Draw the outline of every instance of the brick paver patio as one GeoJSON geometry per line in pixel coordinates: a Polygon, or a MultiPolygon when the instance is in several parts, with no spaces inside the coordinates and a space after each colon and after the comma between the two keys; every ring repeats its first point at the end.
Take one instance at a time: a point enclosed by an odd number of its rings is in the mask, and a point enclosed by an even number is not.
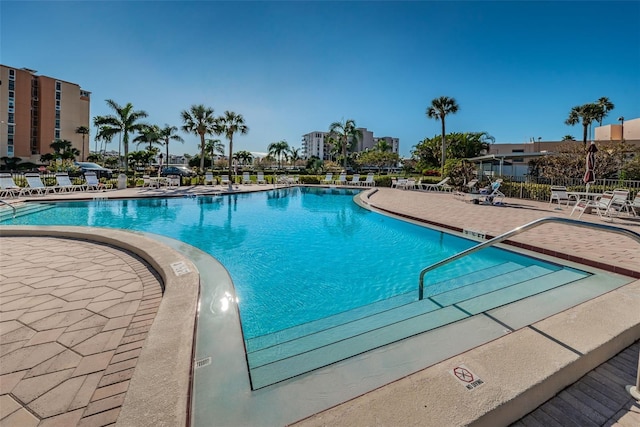
{"type": "Polygon", "coordinates": [[[142,260],[122,250],[92,242],[55,238],[3,237],[0,249],[0,383],[0,425],[21,427],[34,426],[98,426],[111,424],[116,421],[139,355],[162,298],[162,288],[158,277],[142,260]]]}

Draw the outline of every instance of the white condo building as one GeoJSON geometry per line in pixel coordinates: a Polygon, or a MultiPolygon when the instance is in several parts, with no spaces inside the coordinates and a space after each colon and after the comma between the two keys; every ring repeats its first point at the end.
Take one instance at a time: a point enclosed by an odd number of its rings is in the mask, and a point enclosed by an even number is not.
{"type": "MultiPolygon", "coordinates": [[[[306,134],[302,136],[302,154],[305,160],[315,156],[323,160],[329,160],[331,149],[330,144],[326,143],[325,139],[329,132],[315,131],[306,134]]],[[[399,139],[387,136],[383,137],[374,137],[373,132],[363,128],[358,128],[362,133],[362,137],[358,142],[353,152],[363,152],[372,149],[379,141],[384,140],[390,145],[392,153],[399,153],[399,139]]]]}

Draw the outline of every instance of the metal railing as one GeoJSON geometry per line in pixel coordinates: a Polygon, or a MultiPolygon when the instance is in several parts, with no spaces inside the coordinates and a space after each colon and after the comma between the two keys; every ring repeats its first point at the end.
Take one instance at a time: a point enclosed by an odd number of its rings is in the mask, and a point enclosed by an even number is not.
{"type": "Polygon", "coordinates": [[[5,205],[10,207],[13,211],[13,217],[15,220],[16,214],[16,207],[11,204],[6,202],[2,200],[0,200],[0,204],[1,203],[5,205]]]}
{"type": "Polygon", "coordinates": [[[577,226],[584,228],[590,228],[624,235],[633,239],[640,243],[640,234],[624,228],[603,224],[586,222],[573,219],[554,217],[544,217],[526,224],[500,235],[457,254],[440,261],[425,268],[420,272],[419,289],[419,300],[422,300],[424,295],[424,277],[428,272],[457,260],[463,257],[488,247],[492,246],[520,233],[546,223],[552,222],[577,226]]]}

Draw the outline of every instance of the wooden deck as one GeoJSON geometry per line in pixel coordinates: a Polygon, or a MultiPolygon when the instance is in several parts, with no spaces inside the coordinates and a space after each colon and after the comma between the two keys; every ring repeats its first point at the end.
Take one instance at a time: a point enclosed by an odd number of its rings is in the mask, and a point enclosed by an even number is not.
{"type": "Polygon", "coordinates": [[[578,427],[601,426],[640,427],[640,402],[636,401],[625,389],[625,385],[635,385],[637,373],[640,348],[640,340],[636,342],[568,387],[520,420],[512,424],[512,427],[578,427]]]}

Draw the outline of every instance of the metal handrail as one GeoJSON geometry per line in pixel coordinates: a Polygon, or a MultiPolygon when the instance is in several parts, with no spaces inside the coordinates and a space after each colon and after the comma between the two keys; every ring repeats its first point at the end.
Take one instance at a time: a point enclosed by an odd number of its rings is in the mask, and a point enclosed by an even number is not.
{"type": "Polygon", "coordinates": [[[0,204],[1,203],[10,207],[13,211],[13,217],[15,220],[16,214],[16,208],[12,204],[8,203],[3,200],[0,200],[0,204]]]}
{"type": "Polygon", "coordinates": [[[573,219],[554,217],[544,217],[526,224],[500,235],[457,254],[440,261],[425,268],[420,272],[419,291],[419,300],[423,300],[424,290],[424,276],[430,271],[485,248],[494,245],[522,232],[546,223],[553,222],[572,225],[585,228],[592,228],[615,233],[625,235],[635,240],[640,244],[640,234],[624,228],[603,224],[586,222],[573,219]]]}

